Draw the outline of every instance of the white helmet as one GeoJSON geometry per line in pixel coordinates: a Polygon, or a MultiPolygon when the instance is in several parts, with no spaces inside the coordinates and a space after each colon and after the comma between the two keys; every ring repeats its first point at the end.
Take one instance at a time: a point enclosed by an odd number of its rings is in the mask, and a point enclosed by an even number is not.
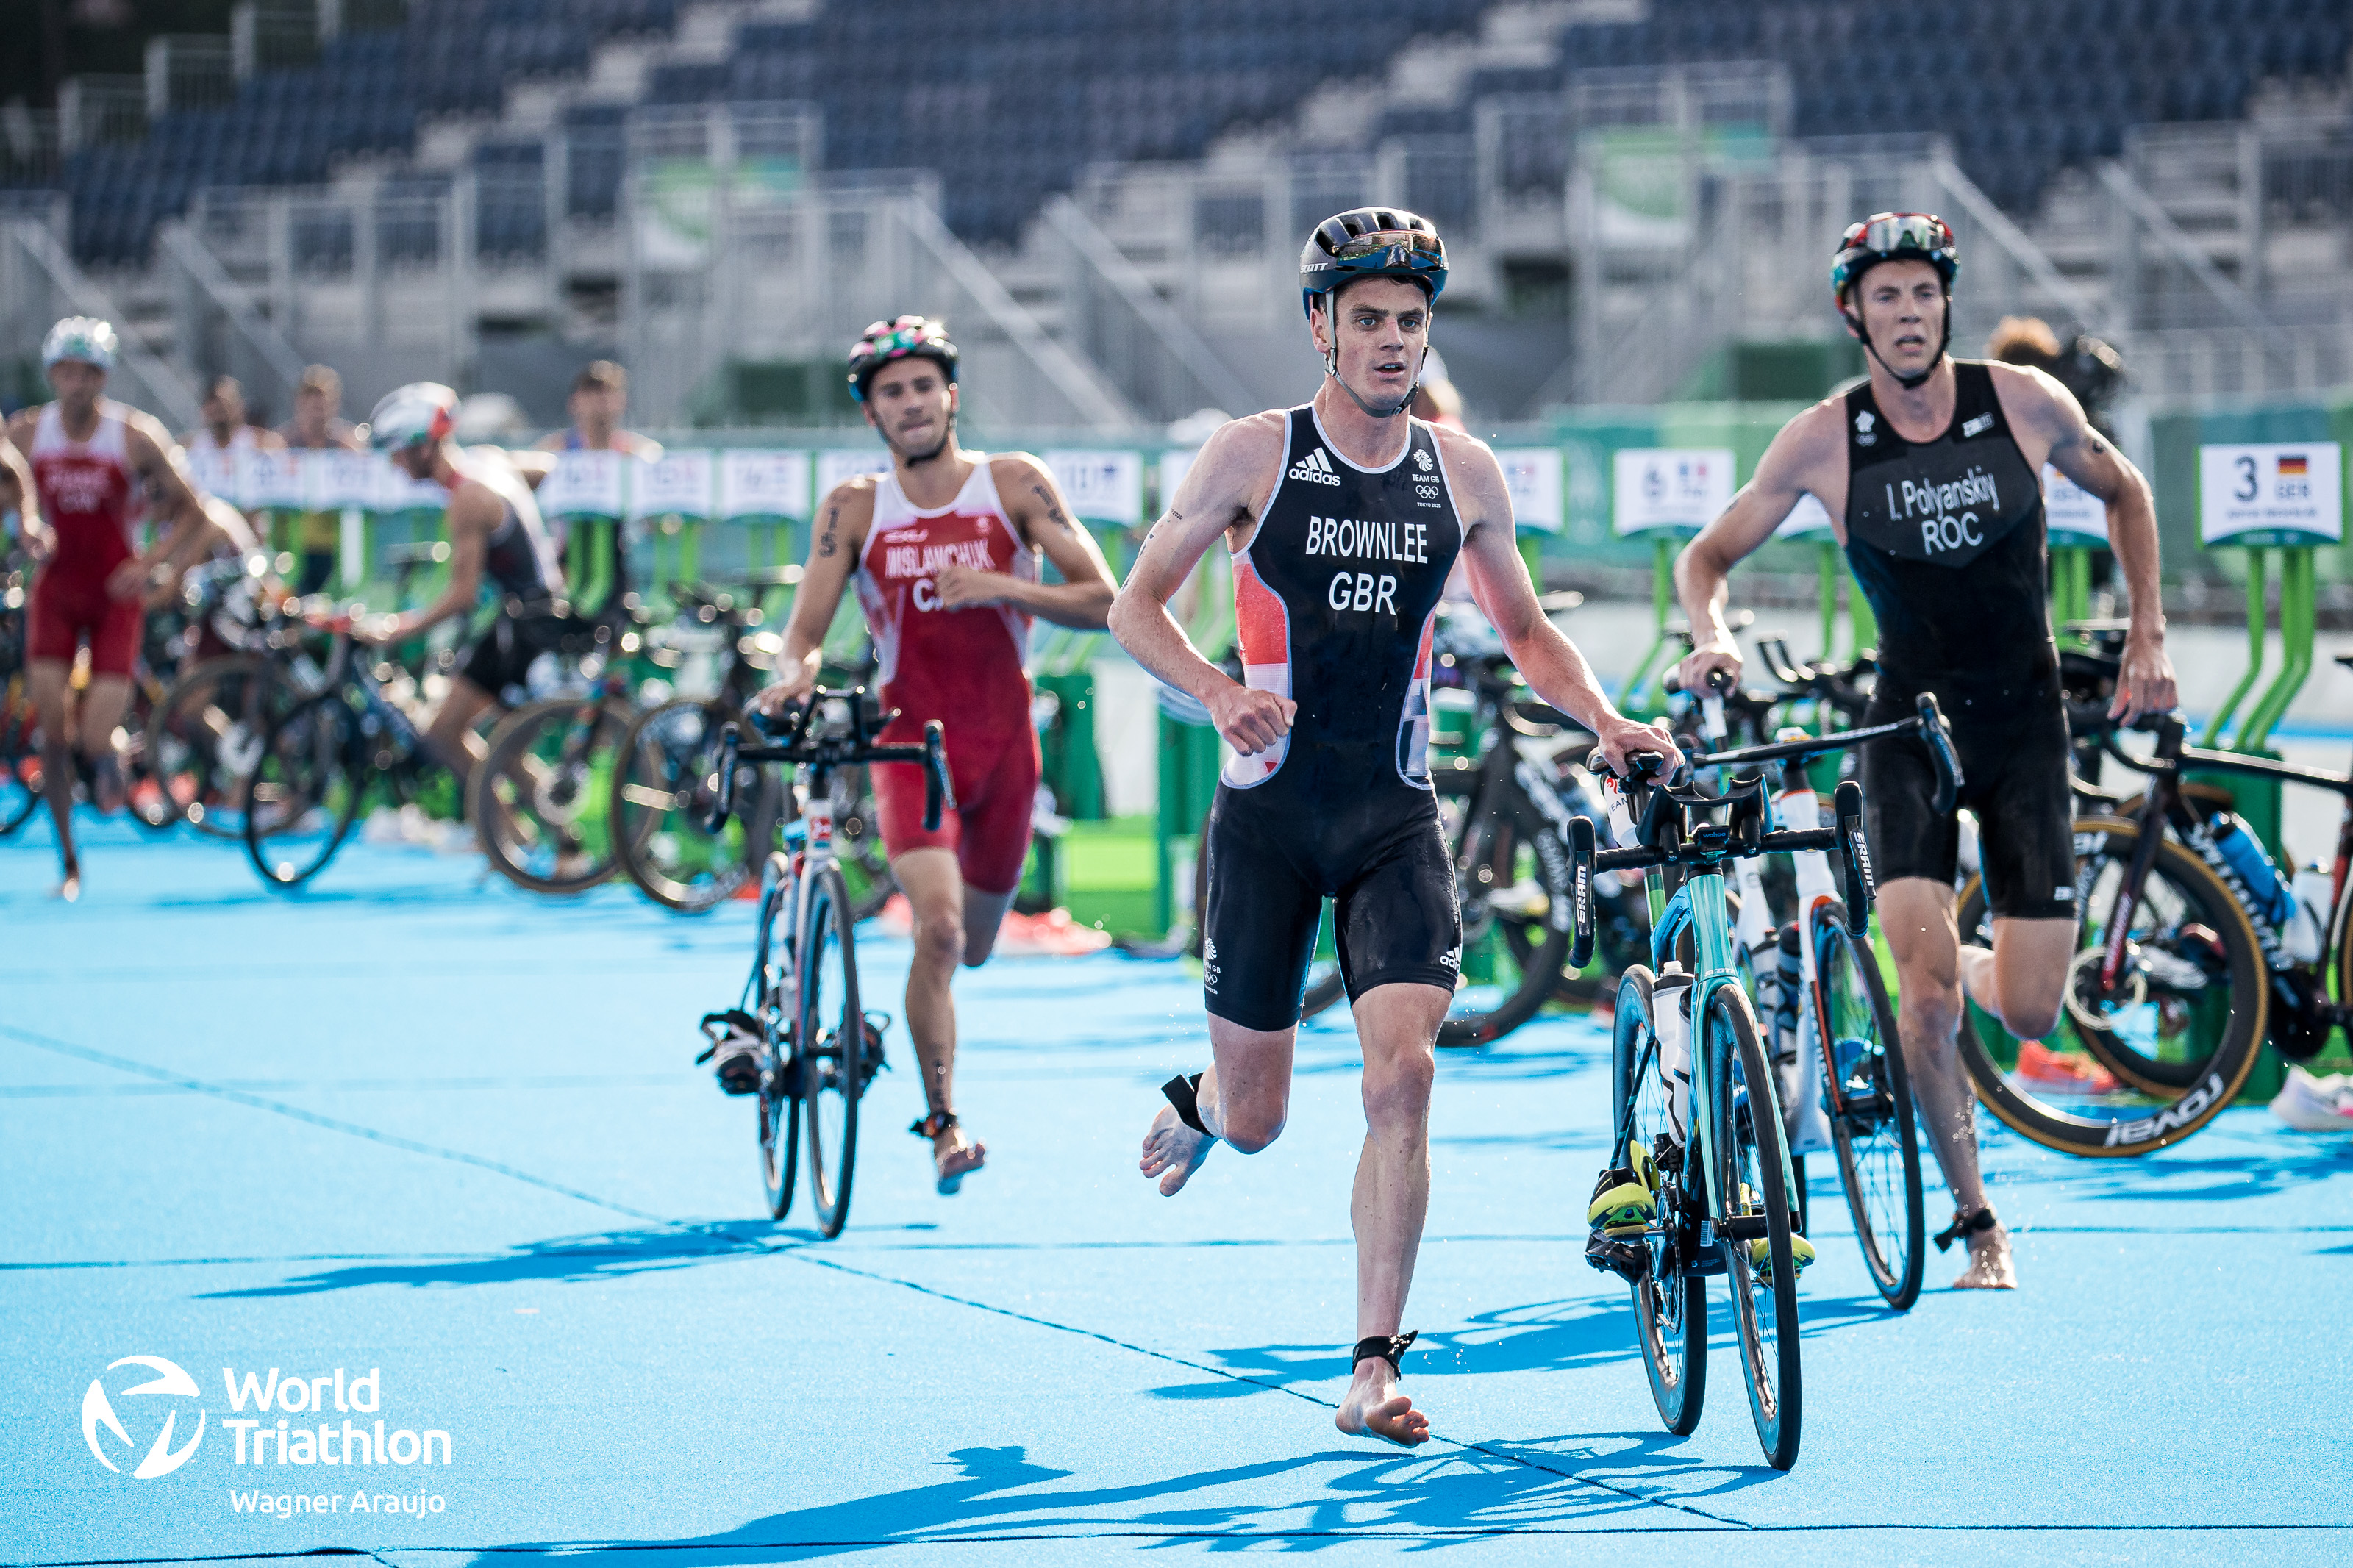
{"type": "Polygon", "coordinates": [[[389,452],[399,451],[446,437],[454,429],[458,395],[446,384],[420,381],[405,385],[385,395],[375,407],[369,421],[369,444],[375,450],[389,452]]]}
{"type": "Polygon", "coordinates": [[[42,347],[42,362],[45,368],[65,361],[81,362],[103,370],[112,368],[118,345],[117,334],[108,321],[93,317],[75,316],[58,320],[45,337],[42,347]]]}

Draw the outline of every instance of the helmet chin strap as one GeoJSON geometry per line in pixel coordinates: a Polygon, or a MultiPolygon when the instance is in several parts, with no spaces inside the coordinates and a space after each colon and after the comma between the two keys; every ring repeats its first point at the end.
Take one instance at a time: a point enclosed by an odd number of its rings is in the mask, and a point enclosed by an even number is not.
{"type": "MultiPolygon", "coordinates": [[[[1418,364],[1415,380],[1398,402],[1392,405],[1384,407],[1369,403],[1350,387],[1339,373],[1335,333],[1333,347],[1326,351],[1324,359],[1327,374],[1344,390],[1361,411],[1370,418],[1385,420],[1404,412],[1411,406],[1420,389],[1420,373],[1426,363],[1429,348],[1425,342],[1421,363],[1418,364]]],[[[1327,302],[1327,331],[1330,316],[1327,302]]]]}
{"type": "Polygon", "coordinates": [[[1916,391],[1931,377],[1949,349],[1951,331],[1950,296],[1947,292],[1942,335],[1937,352],[1925,369],[1911,375],[1897,372],[1879,353],[1860,316],[1852,310],[1846,312],[1848,320],[1868,353],[1906,391],[1916,391]]]}

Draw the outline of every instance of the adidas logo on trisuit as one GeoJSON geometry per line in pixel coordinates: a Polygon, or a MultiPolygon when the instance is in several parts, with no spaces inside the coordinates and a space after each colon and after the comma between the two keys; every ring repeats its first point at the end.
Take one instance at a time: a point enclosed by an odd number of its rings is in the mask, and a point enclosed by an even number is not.
{"type": "Polygon", "coordinates": [[[1337,487],[1342,482],[1322,447],[1313,449],[1288,470],[1289,479],[1337,487]]]}

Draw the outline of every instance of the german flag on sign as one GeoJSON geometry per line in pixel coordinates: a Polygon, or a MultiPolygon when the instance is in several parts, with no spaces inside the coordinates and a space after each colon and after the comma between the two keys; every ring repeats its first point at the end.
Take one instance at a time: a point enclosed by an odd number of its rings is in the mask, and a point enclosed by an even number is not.
{"type": "Polygon", "coordinates": [[[2307,473],[2307,458],[2303,455],[2282,455],[2278,460],[2278,474],[2283,477],[2306,477],[2307,473]]]}

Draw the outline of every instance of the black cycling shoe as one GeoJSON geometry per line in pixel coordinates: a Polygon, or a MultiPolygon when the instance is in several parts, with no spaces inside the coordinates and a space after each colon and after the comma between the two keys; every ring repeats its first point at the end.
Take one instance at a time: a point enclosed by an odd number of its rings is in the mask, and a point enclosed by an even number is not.
{"type": "Polygon", "coordinates": [[[697,1064],[712,1063],[722,1089],[732,1096],[758,1093],[766,1056],[756,1020],[741,1009],[732,1009],[704,1016],[701,1026],[712,1044],[694,1058],[697,1064]]]}

